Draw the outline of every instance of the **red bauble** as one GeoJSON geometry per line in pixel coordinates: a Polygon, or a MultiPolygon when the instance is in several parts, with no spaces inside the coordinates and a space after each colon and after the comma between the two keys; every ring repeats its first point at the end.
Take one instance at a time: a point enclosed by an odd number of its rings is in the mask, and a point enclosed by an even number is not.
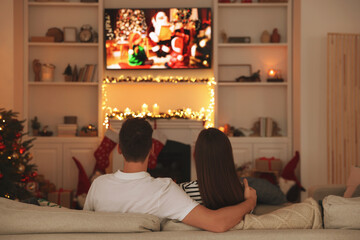
{"type": "Polygon", "coordinates": [[[1,172],[0,174],[0,179],[4,178],[3,177],[3,174],[1,172]]]}
{"type": "Polygon", "coordinates": [[[21,147],[19,151],[21,155],[22,154],[26,151],[26,148],[25,147],[21,147]]]}

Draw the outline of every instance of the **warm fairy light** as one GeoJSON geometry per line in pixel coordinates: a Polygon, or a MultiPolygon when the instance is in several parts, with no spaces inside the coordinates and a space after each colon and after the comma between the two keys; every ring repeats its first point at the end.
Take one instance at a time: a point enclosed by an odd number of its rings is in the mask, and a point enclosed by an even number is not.
{"type": "Polygon", "coordinates": [[[225,131],[224,126],[223,128],[222,126],[218,128],[221,132],[224,132],[225,131]]]}
{"type": "Polygon", "coordinates": [[[102,105],[103,112],[105,113],[105,118],[103,124],[106,128],[109,128],[109,118],[115,118],[119,120],[123,120],[129,117],[138,118],[163,119],[168,119],[172,118],[181,119],[190,119],[197,120],[205,122],[204,127],[207,128],[214,126],[213,118],[215,101],[215,95],[214,86],[216,83],[214,78],[176,77],[158,77],[154,78],[150,75],[143,77],[124,77],[123,75],[116,79],[114,78],[107,78],[103,80],[102,89],[103,100],[102,105]],[[141,112],[137,112],[133,111],[128,108],[125,109],[124,112],[120,111],[116,108],[111,109],[111,107],[107,106],[108,101],[108,97],[106,88],[107,84],[105,83],[117,83],[120,82],[161,82],[176,83],[180,82],[197,83],[207,83],[208,90],[209,96],[209,104],[207,108],[203,107],[198,111],[194,111],[189,108],[185,109],[169,110],[165,113],[158,112],[159,106],[156,104],[153,105],[153,112],[148,112],[148,105],[144,103],[141,108],[141,112]]]}

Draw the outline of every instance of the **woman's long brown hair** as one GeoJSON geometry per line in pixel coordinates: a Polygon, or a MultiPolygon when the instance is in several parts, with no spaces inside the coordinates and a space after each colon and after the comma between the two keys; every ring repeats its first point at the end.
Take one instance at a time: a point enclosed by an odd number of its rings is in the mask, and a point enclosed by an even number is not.
{"type": "Polygon", "coordinates": [[[218,209],[227,206],[233,205],[244,201],[244,190],[236,173],[232,149],[231,144],[227,136],[219,130],[214,128],[201,130],[195,145],[195,153],[194,153],[198,183],[200,192],[204,206],[210,209],[218,209]]]}

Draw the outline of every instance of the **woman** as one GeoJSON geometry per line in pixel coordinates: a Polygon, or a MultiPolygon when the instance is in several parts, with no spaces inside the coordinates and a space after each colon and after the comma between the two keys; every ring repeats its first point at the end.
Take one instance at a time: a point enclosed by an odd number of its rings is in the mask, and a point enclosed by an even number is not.
{"type": "Polygon", "coordinates": [[[196,181],[180,184],[183,190],[192,198],[210,209],[217,209],[244,201],[244,189],[236,173],[231,144],[227,136],[219,130],[214,128],[209,128],[201,131],[196,142],[194,155],[197,175],[198,180],[196,181]]]}

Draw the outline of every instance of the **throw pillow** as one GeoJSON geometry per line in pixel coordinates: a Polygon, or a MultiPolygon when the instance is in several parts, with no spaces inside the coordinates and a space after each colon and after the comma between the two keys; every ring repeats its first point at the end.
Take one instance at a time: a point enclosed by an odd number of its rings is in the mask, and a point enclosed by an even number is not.
{"type": "Polygon", "coordinates": [[[323,201],[324,219],[324,227],[334,229],[360,229],[360,197],[356,198],[346,198],[338,196],[332,195],[328,195],[330,196],[325,197],[323,201]]]}
{"type": "Polygon", "coordinates": [[[356,188],[353,194],[352,195],[353,199],[355,197],[360,197],[360,183],[356,188]]]}
{"type": "Polygon", "coordinates": [[[255,189],[257,194],[257,202],[259,203],[273,205],[279,205],[283,204],[287,202],[286,196],[285,195],[278,186],[275,185],[264,179],[258,178],[246,177],[247,181],[248,179],[249,186],[255,189]]]}
{"type": "Polygon", "coordinates": [[[346,198],[351,198],[356,188],[360,183],[360,168],[358,167],[352,166],[351,168],[349,177],[347,181],[346,188],[346,192],[345,190],[344,197],[346,198]]]}

